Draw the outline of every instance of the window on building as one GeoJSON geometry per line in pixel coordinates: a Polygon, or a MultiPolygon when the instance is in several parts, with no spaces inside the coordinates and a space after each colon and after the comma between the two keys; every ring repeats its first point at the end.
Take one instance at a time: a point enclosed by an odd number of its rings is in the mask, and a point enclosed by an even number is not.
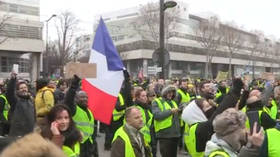
{"type": "Polygon", "coordinates": [[[17,14],[18,10],[18,5],[14,4],[10,4],[9,7],[9,11],[12,12],[16,12],[17,14]]]}
{"type": "Polygon", "coordinates": [[[21,5],[15,4],[10,3],[0,2],[0,10],[5,11],[16,13],[26,14],[30,15],[34,15],[39,16],[39,7],[34,7],[21,5]]]}
{"type": "Polygon", "coordinates": [[[23,38],[38,39],[42,39],[42,28],[38,27],[24,26],[8,24],[6,24],[3,29],[4,30],[0,32],[0,36],[5,36],[17,38],[23,38]]]}
{"type": "Polygon", "coordinates": [[[1,72],[11,72],[12,70],[13,64],[18,64],[19,66],[19,72],[21,73],[25,73],[29,72],[30,64],[30,60],[28,59],[19,58],[11,57],[6,57],[2,56],[1,59],[1,72]]]}

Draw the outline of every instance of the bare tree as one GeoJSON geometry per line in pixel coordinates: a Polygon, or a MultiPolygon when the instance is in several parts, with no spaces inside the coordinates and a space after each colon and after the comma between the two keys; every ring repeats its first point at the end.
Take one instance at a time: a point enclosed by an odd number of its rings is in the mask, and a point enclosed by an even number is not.
{"type": "Polygon", "coordinates": [[[221,27],[223,39],[222,37],[222,44],[226,46],[228,50],[229,60],[229,69],[228,74],[229,72],[228,78],[231,78],[232,76],[232,57],[234,53],[241,49],[243,45],[243,41],[244,41],[242,37],[242,33],[240,29],[232,23],[226,25],[224,25],[221,27]]]}
{"type": "Polygon", "coordinates": [[[63,76],[63,68],[66,63],[70,61],[73,54],[75,34],[76,33],[78,32],[78,27],[79,21],[75,16],[74,14],[68,11],[64,11],[66,12],[62,12],[58,17],[58,20],[56,24],[56,28],[58,37],[57,44],[58,49],[57,58],[59,58],[59,63],[61,63],[60,68],[61,73],[63,76]]]}
{"type": "Polygon", "coordinates": [[[261,47],[261,39],[264,38],[264,33],[261,31],[257,30],[253,30],[252,33],[255,35],[251,36],[250,43],[250,58],[252,65],[253,78],[255,78],[255,66],[256,62],[255,58],[257,54],[256,53],[260,51],[261,47]]]}
{"type": "MultiPolygon", "coordinates": [[[[139,16],[131,23],[135,31],[145,40],[151,40],[155,42],[155,47],[159,47],[159,26],[160,22],[159,9],[159,4],[155,3],[149,3],[147,4],[142,6],[139,10],[139,16]]],[[[176,27],[176,23],[175,21],[176,19],[179,15],[179,10],[175,7],[176,8],[171,8],[165,11],[165,20],[164,18],[165,24],[164,23],[165,33],[165,37],[168,41],[169,31],[170,30],[176,27]]]]}
{"type": "Polygon", "coordinates": [[[205,74],[205,78],[209,79],[210,77],[211,79],[213,78],[212,69],[212,61],[217,49],[219,46],[221,38],[222,37],[220,32],[219,25],[219,19],[216,17],[211,17],[210,19],[201,21],[199,24],[199,27],[196,27],[196,32],[197,40],[204,49],[206,51],[206,55],[205,74]]]}
{"type": "Polygon", "coordinates": [[[0,37],[1,35],[0,40],[0,44],[4,43],[9,37],[9,32],[7,31],[8,27],[7,21],[8,22],[12,17],[12,16],[8,14],[3,14],[5,15],[1,15],[0,18],[0,37]]]}

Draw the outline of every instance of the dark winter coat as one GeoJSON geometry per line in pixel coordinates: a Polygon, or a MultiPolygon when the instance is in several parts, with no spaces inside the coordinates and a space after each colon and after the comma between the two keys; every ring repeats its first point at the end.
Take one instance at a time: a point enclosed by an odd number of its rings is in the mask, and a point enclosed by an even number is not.
{"type": "Polygon", "coordinates": [[[33,131],[36,122],[35,113],[35,109],[33,100],[31,96],[20,96],[15,94],[16,79],[11,79],[8,84],[7,94],[7,98],[10,105],[9,117],[10,127],[9,136],[23,136],[33,131]]]}

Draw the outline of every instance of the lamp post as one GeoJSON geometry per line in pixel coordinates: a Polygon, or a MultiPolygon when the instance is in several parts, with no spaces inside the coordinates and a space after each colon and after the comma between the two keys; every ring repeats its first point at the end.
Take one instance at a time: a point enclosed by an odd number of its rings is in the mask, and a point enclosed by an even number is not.
{"type": "Polygon", "coordinates": [[[160,0],[160,22],[159,31],[160,35],[159,37],[160,53],[160,66],[162,69],[162,71],[160,77],[164,79],[168,78],[166,76],[166,71],[165,67],[166,65],[164,57],[165,48],[164,47],[165,43],[164,26],[164,11],[168,8],[172,8],[176,6],[178,4],[174,1],[170,1],[164,2],[164,0],[160,0]]]}
{"type": "Polygon", "coordinates": [[[58,15],[54,14],[44,22],[46,22],[46,51],[47,63],[46,68],[47,66],[46,70],[47,76],[49,73],[49,69],[48,65],[49,65],[48,50],[49,50],[48,45],[48,22],[53,18],[57,16],[58,15]]]}

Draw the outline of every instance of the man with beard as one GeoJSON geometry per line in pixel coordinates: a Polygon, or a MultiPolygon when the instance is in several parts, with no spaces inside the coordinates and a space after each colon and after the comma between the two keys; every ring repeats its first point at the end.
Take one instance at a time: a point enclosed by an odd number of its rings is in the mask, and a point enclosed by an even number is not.
{"type": "Polygon", "coordinates": [[[151,127],[153,119],[153,116],[151,112],[150,111],[150,107],[147,102],[148,100],[146,91],[145,91],[141,88],[142,89],[138,89],[135,93],[136,100],[135,101],[135,106],[141,111],[142,115],[143,122],[143,126],[140,131],[144,136],[144,139],[145,143],[149,144],[150,147],[151,145],[151,139],[152,141],[151,134],[151,127]]]}
{"type": "Polygon", "coordinates": [[[241,97],[241,89],[243,89],[244,84],[241,79],[233,79],[233,87],[231,91],[225,97],[219,106],[217,108],[213,100],[214,96],[212,87],[210,83],[206,82],[202,82],[200,89],[200,95],[208,101],[206,102],[198,104],[198,100],[191,102],[184,110],[182,114],[182,118],[190,127],[190,129],[185,131],[186,137],[185,135],[186,140],[191,140],[195,141],[194,145],[188,146],[192,148],[187,150],[194,153],[198,157],[203,157],[207,141],[209,140],[214,132],[212,123],[217,114],[221,113],[225,110],[229,108],[234,108],[238,104],[240,110],[245,104],[248,97],[248,91],[246,90],[243,91],[243,95],[241,97]],[[202,115],[206,116],[202,120],[202,115]],[[204,106],[198,108],[197,106],[204,106]],[[210,104],[207,106],[207,102],[210,104]],[[195,111],[198,110],[197,114],[195,111]],[[202,112],[204,114],[201,114],[201,110],[202,112]]]}
{"type": "Polygon", "coordinates": [[[247,100],[246,107],[244,108],[248,118],[246,122],[246,127],[249,128],[253,125],[251,124],[250,126],[250,121],[254,116],[257,117],[258,117],[258,124],[264,128],[264,130],[268,129],[269,128],[273,128],[276,124],[276,122],[271,118],[269,114],[265,112],[264,107],[264,103],[262,100],[262,96],[260,91],[256,89],[257,90],[252,90],[249,95],[249,97],[247,100]]]}
{"type": "Polygon", "coordinates": [[[8,117],[10,124],[9,136],[14,137],[23,136],[33,131],[35,124],[35,109],[33,103],[34,102],[32,97],[30,93],[29,92],[27,84],[24,82],[19,82],[17,83],[16,73],[11,73],[11,78],[8,84],[7,91],[7,99],[9,103],[11,108],[10,109],[8,117]]]}
{"type": "Polygon", "coordinates": [[[80,157],[87,157],[98,156],[97,145],[94,136],[94,118],[92,113],[88,108],[88,97],[86,92],[82,91],[77,91],[80,85],[79,86],[80,79],[78,76],[74,75],[71,85],[67,93],[66,94],[65,103],[70,109],[72,117],[76,124],[76,127],[82,132],[83,136],[83,138],[80,147],[80,157]]]}
{"type": "Polygon", "coordinates": [[[211,117],[211,116],[215,110],[215,106],[211,106],[209,102],[204,98],[200,98],[191,102],[184,110],[182,114],[182,119],[187,123],[185,124],[189,126],[188,130],[186,129],[184,138],[186,146],[188,149],[190,155],[192,156],[199,157],[203,157],[205,145],[211,135],[208,133],[211,132],[211,122],[207,120],[211,117]]]}
{"type": "MultiPolygon", "coordinates": [[[[181,109],[189,103],[191,99],[189,94],[187,90],[188,90],[188,79],[186,78],[182,78],[179,83],[179,89],[177,89],[176,99],[176,103],[178,104],[181,109]]],[[[183,139],[182,137],[184,133],[185,127],[185,126],[184,122],[180,119],[181,135],[178,145],[180,150],[182,150],[183,146],[183,139]]]]}

